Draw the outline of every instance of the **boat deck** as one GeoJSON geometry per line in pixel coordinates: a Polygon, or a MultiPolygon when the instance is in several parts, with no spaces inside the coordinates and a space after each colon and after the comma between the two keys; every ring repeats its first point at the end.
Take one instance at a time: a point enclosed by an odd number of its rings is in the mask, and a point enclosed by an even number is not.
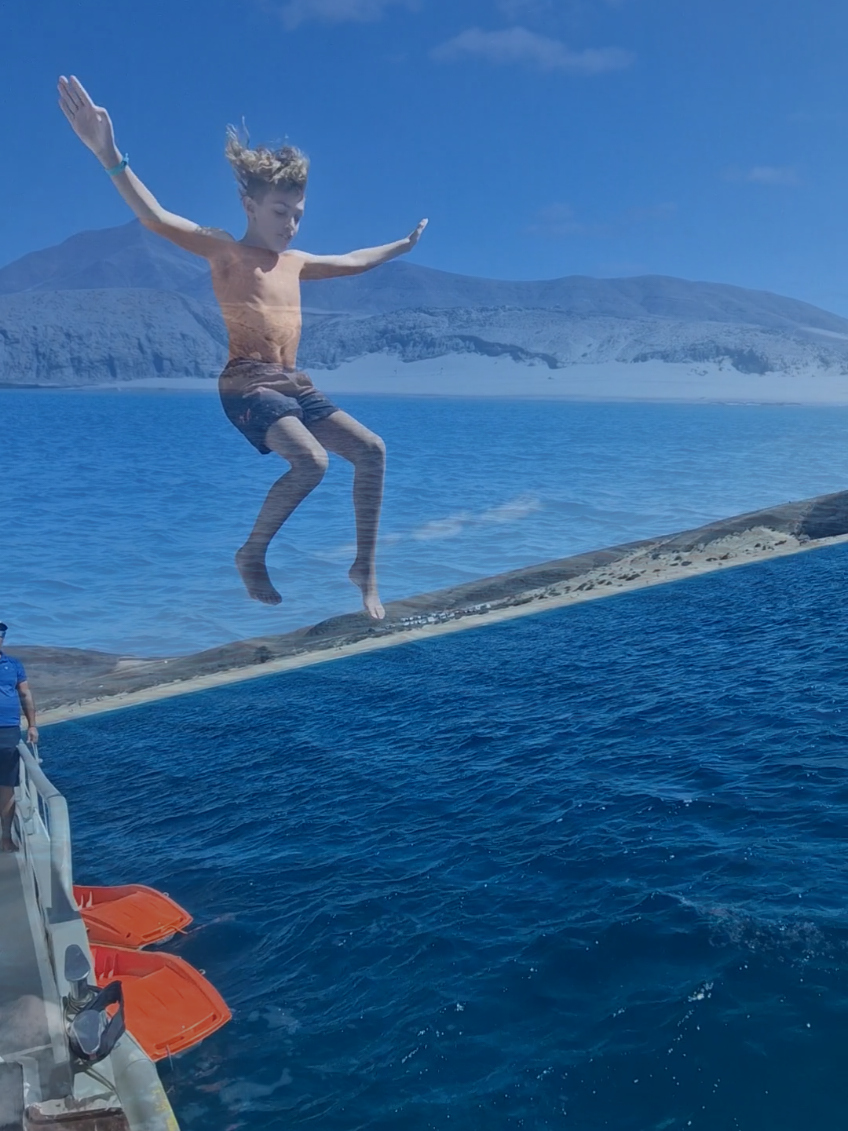
{"type": "Polygon", "coordinates": [[[55,987],[51,990],[51,979],[46,940],[32,902],[28,900],[25,885],[32,881],[20,865],[18,853],[1,853],[0,858],[0,1059],[27,1057],[42,1097],[49,1097],[54,1089],[56,1062],[47,1010],[58,1017],[60,1004],[55,1000],[55,987]]]}

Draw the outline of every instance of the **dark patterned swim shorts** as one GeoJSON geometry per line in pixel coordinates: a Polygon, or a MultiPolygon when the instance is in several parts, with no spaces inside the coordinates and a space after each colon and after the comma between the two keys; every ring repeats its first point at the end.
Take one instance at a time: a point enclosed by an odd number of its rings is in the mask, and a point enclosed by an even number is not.
{"type": "Polygon", "coordinates": [[[265,441],[268,428],[278,420],[289,415],[296,416],[308,427],[312,422],[323,419],[340,410],[316,389],[307,375],[280,365],[247,358],[234,358],[228,363],[219,379],[219,394],[224,411],[230,421],[261,454],[269,454],[270,450],[265,441]],[[261,388],[262,381],[266,381],[274,387],[261,388]]]}

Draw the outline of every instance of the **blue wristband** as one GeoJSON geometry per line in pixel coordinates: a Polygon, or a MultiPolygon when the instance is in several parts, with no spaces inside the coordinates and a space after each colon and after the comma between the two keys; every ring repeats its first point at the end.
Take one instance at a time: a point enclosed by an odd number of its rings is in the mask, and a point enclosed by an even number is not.
{"type": "Polygon", "coordinates": [[[109,175],[114,177],[124,171],[128,166],[128,154],[125,154],[120,163],[112,168],[105,170],[109,175]]]}

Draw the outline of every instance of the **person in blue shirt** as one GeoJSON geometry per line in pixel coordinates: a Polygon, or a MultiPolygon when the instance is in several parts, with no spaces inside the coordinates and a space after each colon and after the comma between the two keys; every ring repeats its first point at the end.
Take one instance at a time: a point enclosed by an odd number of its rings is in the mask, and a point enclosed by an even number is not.
{"type": "Polygon", "coordinates": [[[16,659],[2,650],[8,626],[0,621],[0,850],[7,852],[15,850],[12,832],[15,809],[14,791],[19,781],[19,753],[18,746],[21,739],[21,713],[27,717],[27,740],[31,745],[38,742],[35,707],[23,665],[16,659]]]}

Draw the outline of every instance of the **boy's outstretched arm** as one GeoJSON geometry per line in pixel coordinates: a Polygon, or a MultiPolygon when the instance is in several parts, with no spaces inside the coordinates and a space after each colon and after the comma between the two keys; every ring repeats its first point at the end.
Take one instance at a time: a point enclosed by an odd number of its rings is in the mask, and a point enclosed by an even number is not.
{"type": "Polygon", "coordinates": [[[359,274],[372,269],[401,255],[408,253],[417,243],[428,221],[424,218],[409,236],[402,240],[378,247],[359,250],[342,255],[330,256],[323,256],[299,253],[303,260],[300,276],[302,280],[317,280],[359,274]]]}
{"type": "Polygon", "coordinates": [[[207,256],[219,249],[222,241],[232,241],[232,237],[224,231],[202,227],[163,208],[152,194],[127,165],[122,168],[122,155],[116,145],[113,125],[106,109],[95,105],[85,89],[76,77],[61,76],[58,85],[60,107],[77,135],[107,170],[120,169],[111,178],[119,192],[141,222],[151,230],[195,254],[207,256]]]}

